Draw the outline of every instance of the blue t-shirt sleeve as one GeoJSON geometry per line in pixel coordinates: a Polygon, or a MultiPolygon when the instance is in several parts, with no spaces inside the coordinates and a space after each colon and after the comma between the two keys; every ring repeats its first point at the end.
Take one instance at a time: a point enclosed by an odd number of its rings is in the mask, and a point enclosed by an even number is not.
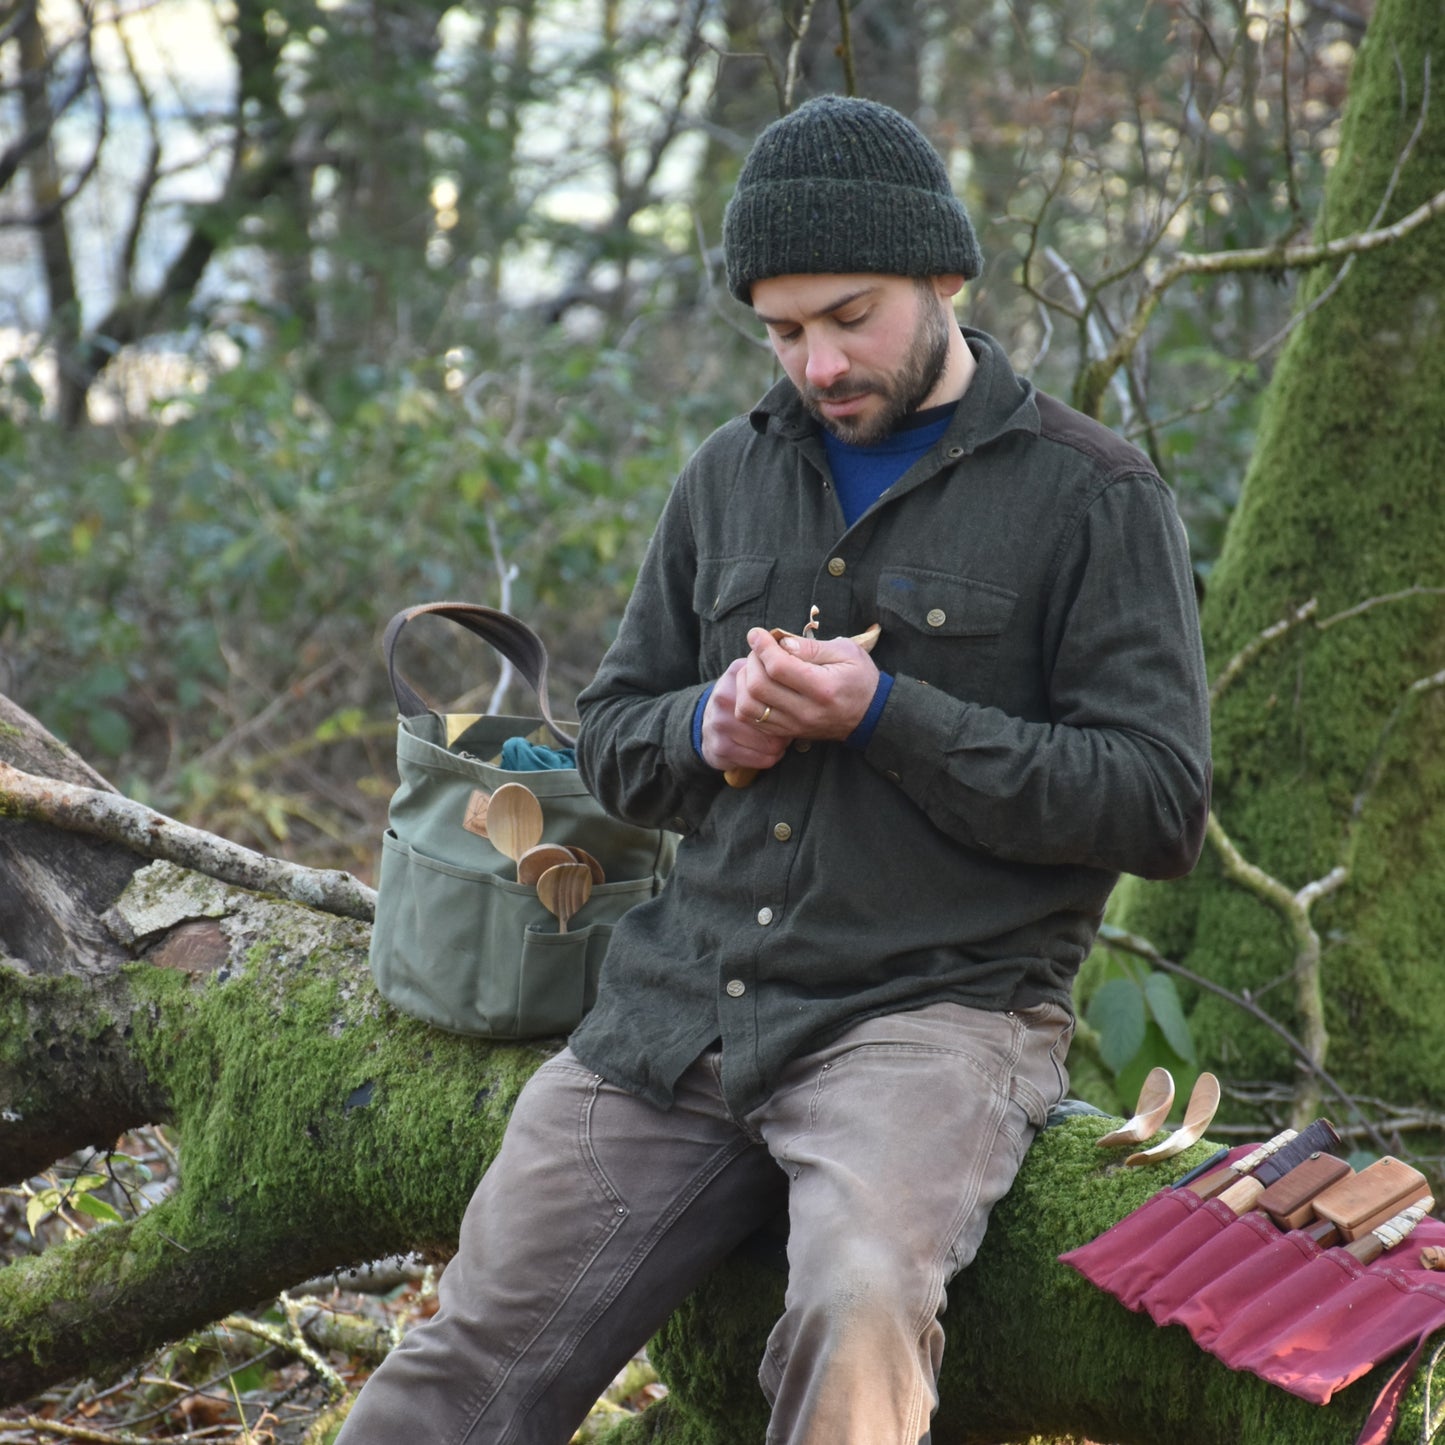
{"type": "Polygon", "coordinates": [[[709,684],[702,694],[696,706],[692,723],[692,740],[695,751],[699,759],[703,759],[702,742],[702,728],[704,714],[715,684],[709,684]]]}
{"type": "Polygon", "coordinates": [[[892,675],[880,671],[873,698],[867,711],[853,731],[844,741],[847,747],[857,750],[865,750],[870,741],[885,705],[894,681],[892,675]]]}

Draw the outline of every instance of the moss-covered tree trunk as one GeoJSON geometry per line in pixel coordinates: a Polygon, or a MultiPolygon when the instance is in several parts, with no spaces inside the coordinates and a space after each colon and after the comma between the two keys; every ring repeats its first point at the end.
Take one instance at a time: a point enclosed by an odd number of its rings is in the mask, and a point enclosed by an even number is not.
{"type": "MultiPolygon", "coordinates": [[[[1246,858],[1294,890],[1343,866],[1346,881],[1315,905],[1327,1067],[1353,1092],[1408,1106],[1445,1102],[1445,697],[1445,415],[1445,222],[1437,218],[1395,245],[1355,257],[1344,274],[1316,272],[1302,291],[1303,316],[1267,389],[1258,444],[1202,609],[1207,649],[1214,674],[1269,627],[1314,600],[1314,613],[1267,644],[1219,698],[1215,709],[1216,817],[1246,858]],[[1390,597],[1349,618],[1347,610],[1390,597]]],[[[1445,7],[1437,0],[1381,0],[1356,61],[1338,158],[1329,177],[1319,232],[1325,240],[1387,225],[1445,188],[1445,7]]],[[[1213,851],[1187,885],[1128,887],[1118,917],[1196,971],[1235,990],[1247,990],[1298,1034],[1306,1029],[1292,941],[1278,912],[1225,876],[1213,851]]],[[[1233,1079],[1294,1087],[1299,1076],[1277,1039],[1224,1003],[1205,997],[1193,1016],[1207,1060],[1233,1079]]]]}

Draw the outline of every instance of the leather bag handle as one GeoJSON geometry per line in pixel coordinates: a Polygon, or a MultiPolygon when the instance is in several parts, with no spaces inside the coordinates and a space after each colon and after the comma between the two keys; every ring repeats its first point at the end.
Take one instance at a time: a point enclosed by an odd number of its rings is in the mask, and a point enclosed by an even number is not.
{"type": "Polygon", "coordinates": [[[506,613],[478,604],[445,601],[414,605],[392,616],[382,638],[382,649],[394,697],[402,717],[422,716],[432,710],[397,670],[395,652],[400,633],[411,619],[426,614],[436,614],[460,625],[488,643],[502,657],[510,662],[535,691],[542,720],[553,735],[566,747],[575,747],[575,738],[559,726],[552,716],[548,695],[548,656],[546,647],[536,633],[521,620],[506,613]]]}

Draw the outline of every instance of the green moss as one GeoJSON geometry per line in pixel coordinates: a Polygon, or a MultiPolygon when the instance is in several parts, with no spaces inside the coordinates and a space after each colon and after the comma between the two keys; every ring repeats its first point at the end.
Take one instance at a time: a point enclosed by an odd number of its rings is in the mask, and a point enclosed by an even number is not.
{"type": "MultiPolygon", "coordinates": [[[[365,966],[365,934],[291,906],[253,901],[227,924],[245,933],[232,966],[202,977],[138,962],[122,972],[130,997],[131,1048],[160,1096],[180,1140],[181,1188],[136,1223],[106,1227],[0,1273],[0,1314],[8,1343],[0,1351],[0,1390],[19,1356],[88,1372],[128,1363],[178,1331],[199,1327],[241,1302],[264,1299],[312,1273],[418,1246],[449,1254],[466,1201],[495,1149],[518,1091],[548,1050],[540,1045],[501,1047],[440,1033],[396,1014],[376,994],[365,966]]],[[[46,1012],[68,989],[91,1024],[113,1028],[114,1003],[99,1005],[78,980],[24,980],[0,978],[0,1015],[8,1020],[26,997],[46,1012]]]]}

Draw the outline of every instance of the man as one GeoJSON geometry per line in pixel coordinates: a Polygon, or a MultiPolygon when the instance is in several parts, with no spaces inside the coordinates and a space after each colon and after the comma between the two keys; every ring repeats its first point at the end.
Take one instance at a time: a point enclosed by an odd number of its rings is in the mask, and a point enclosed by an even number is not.
{"type": "Polygon", "coordinates": [[[1168,493],[1142,454],[1016,377],[996,341],[955,323],[950,300],[982,264],[973,231],[934,150],[902,115],[867,101],[824,96],[769,127],[748,156],[723,226],[729,287],[760,316],[785,375],[750,414],[723,426],[688,463],[664,512],[615,643],[580,701],[579,767],[615,814],[684,834],[667,888],[616,927],[596,1008],[522,1093],[497,1160],[478,1187],[441,1286],[441,1309],[377,1371],[342,1434],[343,1445],[396,1443],[421,1426],[433,1442],[564,1442],[615,1372],[715,1262],[785,1204],[789,1223],[787,1303],[760,1364],[775,1445],[913,1445],[929,1436],[947,1280],[970,1261],[1046,1110],[1065,1094],[1071,984],[1119,871],[1168,878],[1191,868],[1203,839],[1209,780],[1206,690],[1186,541],[1168,493]],[[851,638],[881,624],[873,652],[851,638]]]}

